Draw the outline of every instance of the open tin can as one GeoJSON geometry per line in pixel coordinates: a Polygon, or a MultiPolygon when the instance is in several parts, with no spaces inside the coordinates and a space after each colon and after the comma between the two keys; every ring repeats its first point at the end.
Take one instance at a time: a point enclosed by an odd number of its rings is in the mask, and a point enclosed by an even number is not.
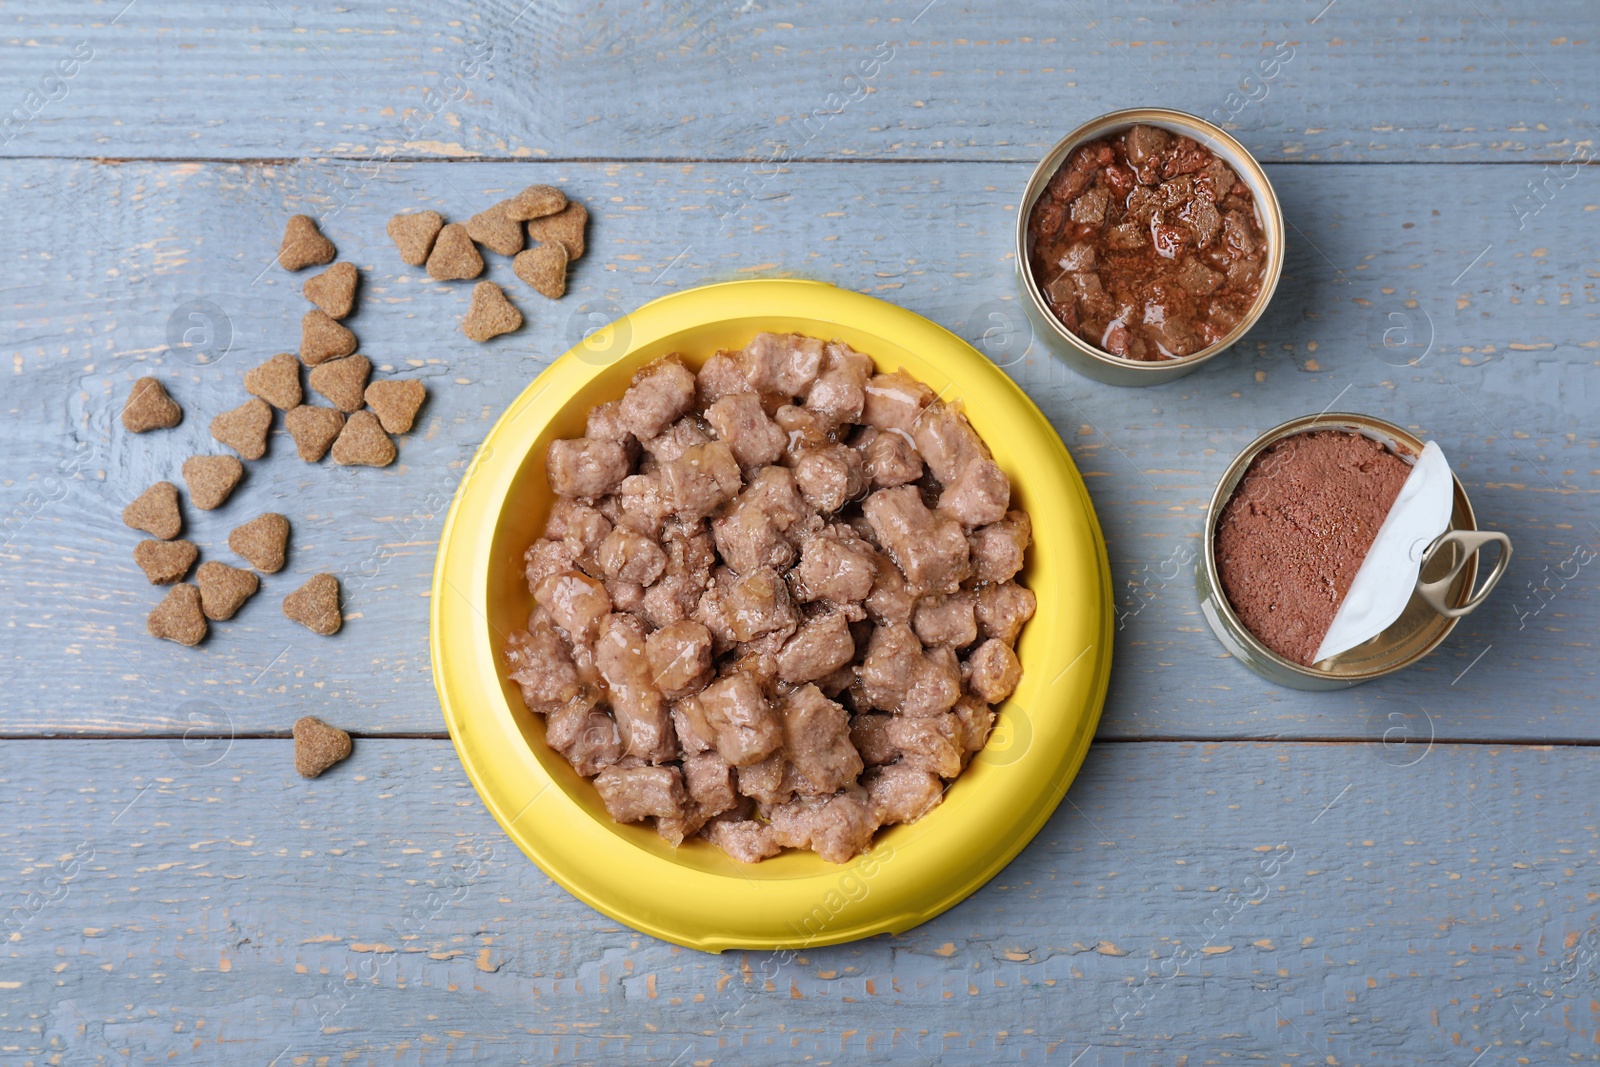
{"type": "Polygon", "coordinates": [[[1037,335],[1062,361],[1084,375],[1109,384],[1142,386],[1170,381],[1190,373],[1238,341],[1254,326],[1271,299],[1283,269],[1285,225],[1277,198],[1263,169],[1242,145],[1216,125],[1184,112],[1158,108],[1135,108],[1108,113],[1078,127],[1056,144],[1036,166],[1024,191],[1017,216],[1015,253],[1021,299],[1037,335]],[[1220,340],[1187,356],[1156,361],[1128,359],[1103,350],[1075,335],[1052,312],[1032,272],[1029,222],[1035,204],[1063,163],[1083,144],[1135,125],[1154,126],[1195,140],[1226,162],[1251,191],[1267,248],[1261,288],[1249,312],[1220,340]]]}
{"type": "Polygon", "coordinates": [[[1222,588],[1216,556],[1216,529],[1224,511],[1254,460],[1275,443],[1311,430],[1356,433],[1378,442],[1408,464],[1414,463],[1426,444],[1400,427],[1372,416],[1349,413],[1306,415],[1266,431],[1243,450],[1224,473],[1207,510],[1203,553],[1195,571],[1202,616],[1228,651],[1257,674],[1277,684],[1301,690],[1330,690],[1344,688],[1397,672],[1416,663],[1446,639],[1460,618],[1481,605],[1504,574],[1511,556],[1511,540],[1503,533],[1479,530],[1466,492],[1452,471],[1452,510],[1448,527],[1422,553],[1422,567],[1414,590],[1400,617],[1367,641],[1308,667],[1279,655],[1259,640],[1239,619],[1222,588]],[[1481,588],[1477,584],[1480,549],[1491,543],[1498,545],[1498,559],[1481,588]]]}

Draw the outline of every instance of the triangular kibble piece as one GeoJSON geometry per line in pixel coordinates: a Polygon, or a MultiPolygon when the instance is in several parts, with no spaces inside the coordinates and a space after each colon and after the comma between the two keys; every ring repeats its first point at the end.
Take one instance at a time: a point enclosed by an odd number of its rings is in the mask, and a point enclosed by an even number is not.
{"type": "Polygon", "coordinates": [[[384,431],[377,417],[371,411],[361,410],[350,415],[332,447],[332,456],[336,464],[347,465],[388,466],[396,457],[397,451],[393,442],[384,431]]]}
{"type": "Polygon", "coordinates": [[[198,557],[198,547],[188,541],[144,540],[134,547],[134,558],[151,584],[171,584],[182,580],[198,557]]]}
{"type": "Polygon", "coordinates": [[[426,397],[426,388],[421,382],[413,379],[386,379],[372,382],[365,390],[365,402],[377,416],[384,430],[391,434],[405,434],[411,429],[417,412],[426,397]]]}
{"type": "Polygon", "coordinates": [[[193,647],[206,637],[208,626],[202,610],[200,592],[194,585],[180,584],[174,586],[159,605],[151,611],[147,619],[147,629],[153,636],[193,647]]]}
{"type": "Polygon", "coordinates": [[[364,392],[371,369],[371,363],[365,356],[353,355],[312,367],[308,380],[312,389],[330,401],[334,406],[347,414],[358,410],[363,406],[364,392]]]}
{"type": "Polygon", "coordinates": [[[170,428],[180,424],[182,417],[182,409],[168,393],[160,381],[152,376],[135,380],[120,418],[123,425],[131,433],[142,433],[150,430],[170,428]]]}
{"type": "Polygon", "coordinates": [[[426,210],[420,212],[394,215],[389,221],[386,228],[389,236],[396,246],[403,261],[410,266],[422,266],[427,262],[437,237],[444,224],[443,217],[436,211],[426,210]]]}
{"type": "Polygon", "coordinates": [[[307,279],[303,287],[304,296],[333,319],[343,319],[353,310],[359,274],[356,267],[348,262],[340,262],[333,265],[326,271],[307,279]]]}
{"type": "Polygon", "coordinates": [[[247,392],[264,400],[278,409],[287,411],[299,405],[303,396],[300,380],[300,362],[292,353],[280,353],[245,373],[244,385],[247,392]]]}
{"type": "Polygon", "coordinates": [[[323,573],[314,576],[301,587],[285,597],[282,605],[285,616],[318,634],[326,636],[338,632],[342,624],[339,602],[339,585],[335,575],[323,573]]]}
{"type": "Polygon", "coordinates": [[[170,540],[177,537],[182,528],[182,517],[179,509],[177,488],[171,482],[163,481],[151,486],[125,508],[122,514],[123,522],[132,529],[141,530],[163,540],[170,540]]]}
{"type": "Polygon", "coordinates": [[[295,743],[294,754],[295,767],[300,776],[313,779],[350,756],[352,749],[351,737],[346,731],[329,725],[314,717],[307,716],[295,721],[292,730],[295,743]]]}
{"type": "Polygon", "coordinates": [[[516,330],[523,324],[523,318],[520,312],[509,300],[499,286],[489,281],[482,281],[474,287],[470,308],[462,323],[463,334],[476,342],[485,342],[496,336],[516,330]]]}
{"type": "Polygon", "coordinates": [[[477,277],[484,269],[484,261],[464,226],[452,223],[442,227],[427,261],[427,273],[436,280],[463,280],[477,277]]]}
{"type": "Polygon", "coordinates": [[[285,563],[289,526],[287,519],[281,514],[268,512],[234,529],[228,536],[228,545],[233,552],[248,561],[258,571],[269,574],[278,572],[285,563]]]}
{"type": "Polygon", "coordinates": [[[588,219],[588,213],[582,204],[573,201],[557,214],[531,220],[527,225],[529,239],[538,243],[560,242],[566,249],[569,261],[575,261],[583,256],[585,249],[585,229],[588,219]]]}
{"type": "Polygon", "coordinates": [[[313,309],[303,317],[300,357],[306,365],[311,366],[352,354],[357,349],[357,339],[349,329],[335,321],[320,309],[313,309]]]}
{"type": "Polygon", "coordinates": [[[565,293],[568,257],[564,246],[555,240],[518,253],[513,262],[513,268],[517,276],[541,294],[551,299],[560,299],[565,293]]]}
{"type": "Polygon", "coordinates": [[[287,270],[296,271],[309,266],[323,265],[332,262],[336,256],[336,250],[332,242],[321,233],[315,220],[305,215],[294,215],[288,221],[278,258],[279,263],[287,270]]]}
{"type": "Polygon", "coordinates": [[[230,620],[239,609],[259,588],[259,578],[253,571],[234,567],[215,561],[208,561],[200,566],[196,573],[196,583],[200,591],[203,614],[209,619],[219,621],[230,620]]]}
{"type": "Polygon", "coordinates": [[[520,222],[509,217],[505,211],[511,201],[503,201],[471,217],[465,225],[468,235],[472,240],[501,255],[512,256],[523,249],[523,229],[520,222]]]}
{"type": "Polygon", "coordinates": [[[554,186],[540,184],[527,187],[510,200],[504,202],[507,216],[514,220],[528,220],[552,215],[561,211],[567,206],[567,198],[562,190],[554,186]]]}
{"type": "Polygon", "coordinates": [[[245,460],[258,460],[265,454],[267,438],[272,422],[272,408],[262,399],[254,398],[239,406],[217,416],[211,422],[211,434],[217,440],[233,449],[245,460]]]}
{"type": "Polygon", "coordinates": [[[307,405],[302,405],[287,412],[285,416],[285,427],[295,441],[298,454],[303,460],[314,463],[321,460],[340,433],[345,424],[345,415],[336,409],[307,405]]]}
{"type": "Polygon", "coordinates": [[[202,510],[213,510],[226,501],[243,476],[243,466],[236,457],[223,455],[197,455],[187,458],[182,467],[182,474],[188,488],[191,502],[202,510]]]}

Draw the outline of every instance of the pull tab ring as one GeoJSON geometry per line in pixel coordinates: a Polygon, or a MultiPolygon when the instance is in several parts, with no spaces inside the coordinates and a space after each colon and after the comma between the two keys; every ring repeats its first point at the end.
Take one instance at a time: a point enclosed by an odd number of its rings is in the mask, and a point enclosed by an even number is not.
{"type": "Polygon", "coordinates": [[[1431,608],[1446,618],[1459,618],[1470,613],[1483,603],[1505,573],[1512,555],[1511,541],[1506,534],[1492,531],[1447,530],[1434,540],[1423,554],[1423,572],[1445,544],[1459,546],[1463,553],[1445,576],[1433,581],[1425,581],[1419,576],[1415,591],[1431,608]],[[1486,545],[1491,543],[1499,545],[1498,558],[1494,568],[1487,578],[1465,603],[1458,607],[1451,606],[1446,599],[1455,580],[1466,565],[1486,545]]]}

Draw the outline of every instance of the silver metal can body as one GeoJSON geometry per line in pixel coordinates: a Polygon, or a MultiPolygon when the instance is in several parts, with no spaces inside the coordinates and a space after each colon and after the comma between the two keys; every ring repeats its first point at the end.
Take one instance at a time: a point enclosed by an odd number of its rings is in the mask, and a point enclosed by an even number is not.
{"type": "Polygon", "coordinates": [[[1421,581],[1444,582],[1440,598],[1450,614],[1437,610],[1424,595],[1414,592],[1399,619],[1370,640],[1308,668],[1271,650],[1246,628],[1229,603],[1218,573],[1215,545],[1217,524],[1252,462],[1276,442],[1310,431],[1343,431],[1367,436],[1410,464],[1420,453],[1425,443],[1400,427],[1375,417],[1351,413],[1324,413],[1295,419],[1266,431],[1239,454],[1223,475],[1209,505],[1203,539],[1205,548],[1196,564],[1196,583],[1202,615],[1223,646],[1247,667],[1273,683],[1301,690],[1338,690],[1403,670],[1422,659],[1448,637],[1460,617],[1480,604],[1509,562],[1509,540],[1498,534],[1489,535],[1501,543],[1500,558],[1486,586],[1477,593],[1478,553],[1463,548],[1456,535],[1478,531],[1474,512],[1460,480],[1452,473],[1453,505],[1449,528],[1435,543],[1437,547],[1423,565],[1421,581]]]}

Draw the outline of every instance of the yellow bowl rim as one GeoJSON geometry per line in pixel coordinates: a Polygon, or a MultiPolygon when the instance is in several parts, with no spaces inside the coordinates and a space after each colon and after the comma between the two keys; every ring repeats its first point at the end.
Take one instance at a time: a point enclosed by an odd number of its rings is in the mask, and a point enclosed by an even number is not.
{"type": "MultiPolygon", "coordinates": [[[[807,319],[848,332],[867,333],[946,368],[986,441],[976,408],[1002,409],[1008,448],[1026,450],[1025,474],[1037,544],[1042,530],[1076,533],[1062,549],[1060,582],[1077,579],[1070,603],[1062,589],[1036,590],[1040,610],[1023,633],[1023,648],[1036,628],[1087,640],[1081,651],[1047,648],[1028,653],[1022,687],[1002,706],[991,749],[1003,735],[1026,748],[1007,765],[986,763],[982,752],[951,788],[970,786],[944,825],[946,842],[928,841],[929,822],[952,807],[949,798],[917,823],[880,832],[876,846],[850,862],[800,877],[754,878],[730,859],[731,877],[714,877],[631,844],[557,787],[523,740],[502,687],[500,654],[485,613],[494,529],[508,490],[541,432],[577,389],[607,371],[576,346],[545,368],[495,423],[462,478],[440,534],[430,609],[430,645],[435,683],[450,736],[479,797],[508,836],[550,877],[581,901],[629,927],[676,944],[704,951],[814,947],[909,929],[954,906],[997,874],[1043,826],[1064,796],[1090,745],[1108,687],[1112,644],[1111,583],[1105,545],[1084,483],[1052,425],[1013,380],[959,337],[909,310],[819,281],[763,279],[718,283],[659,297],[604,329],[626,331],[620,363],[699,323],[748,319],[807,319]],[[1066,720],[1036,719],[1020,703],[1026,689],[1031,707],[1067,708],[1066,720]],[[949,861],[957,829],[978,856],[967,864],[949,861]],[[815,930],[806,923],[821,912],[825,921],[815,930]]],[[[1016,484],[1024,472],[1007,469],[1016,484]]]]}

